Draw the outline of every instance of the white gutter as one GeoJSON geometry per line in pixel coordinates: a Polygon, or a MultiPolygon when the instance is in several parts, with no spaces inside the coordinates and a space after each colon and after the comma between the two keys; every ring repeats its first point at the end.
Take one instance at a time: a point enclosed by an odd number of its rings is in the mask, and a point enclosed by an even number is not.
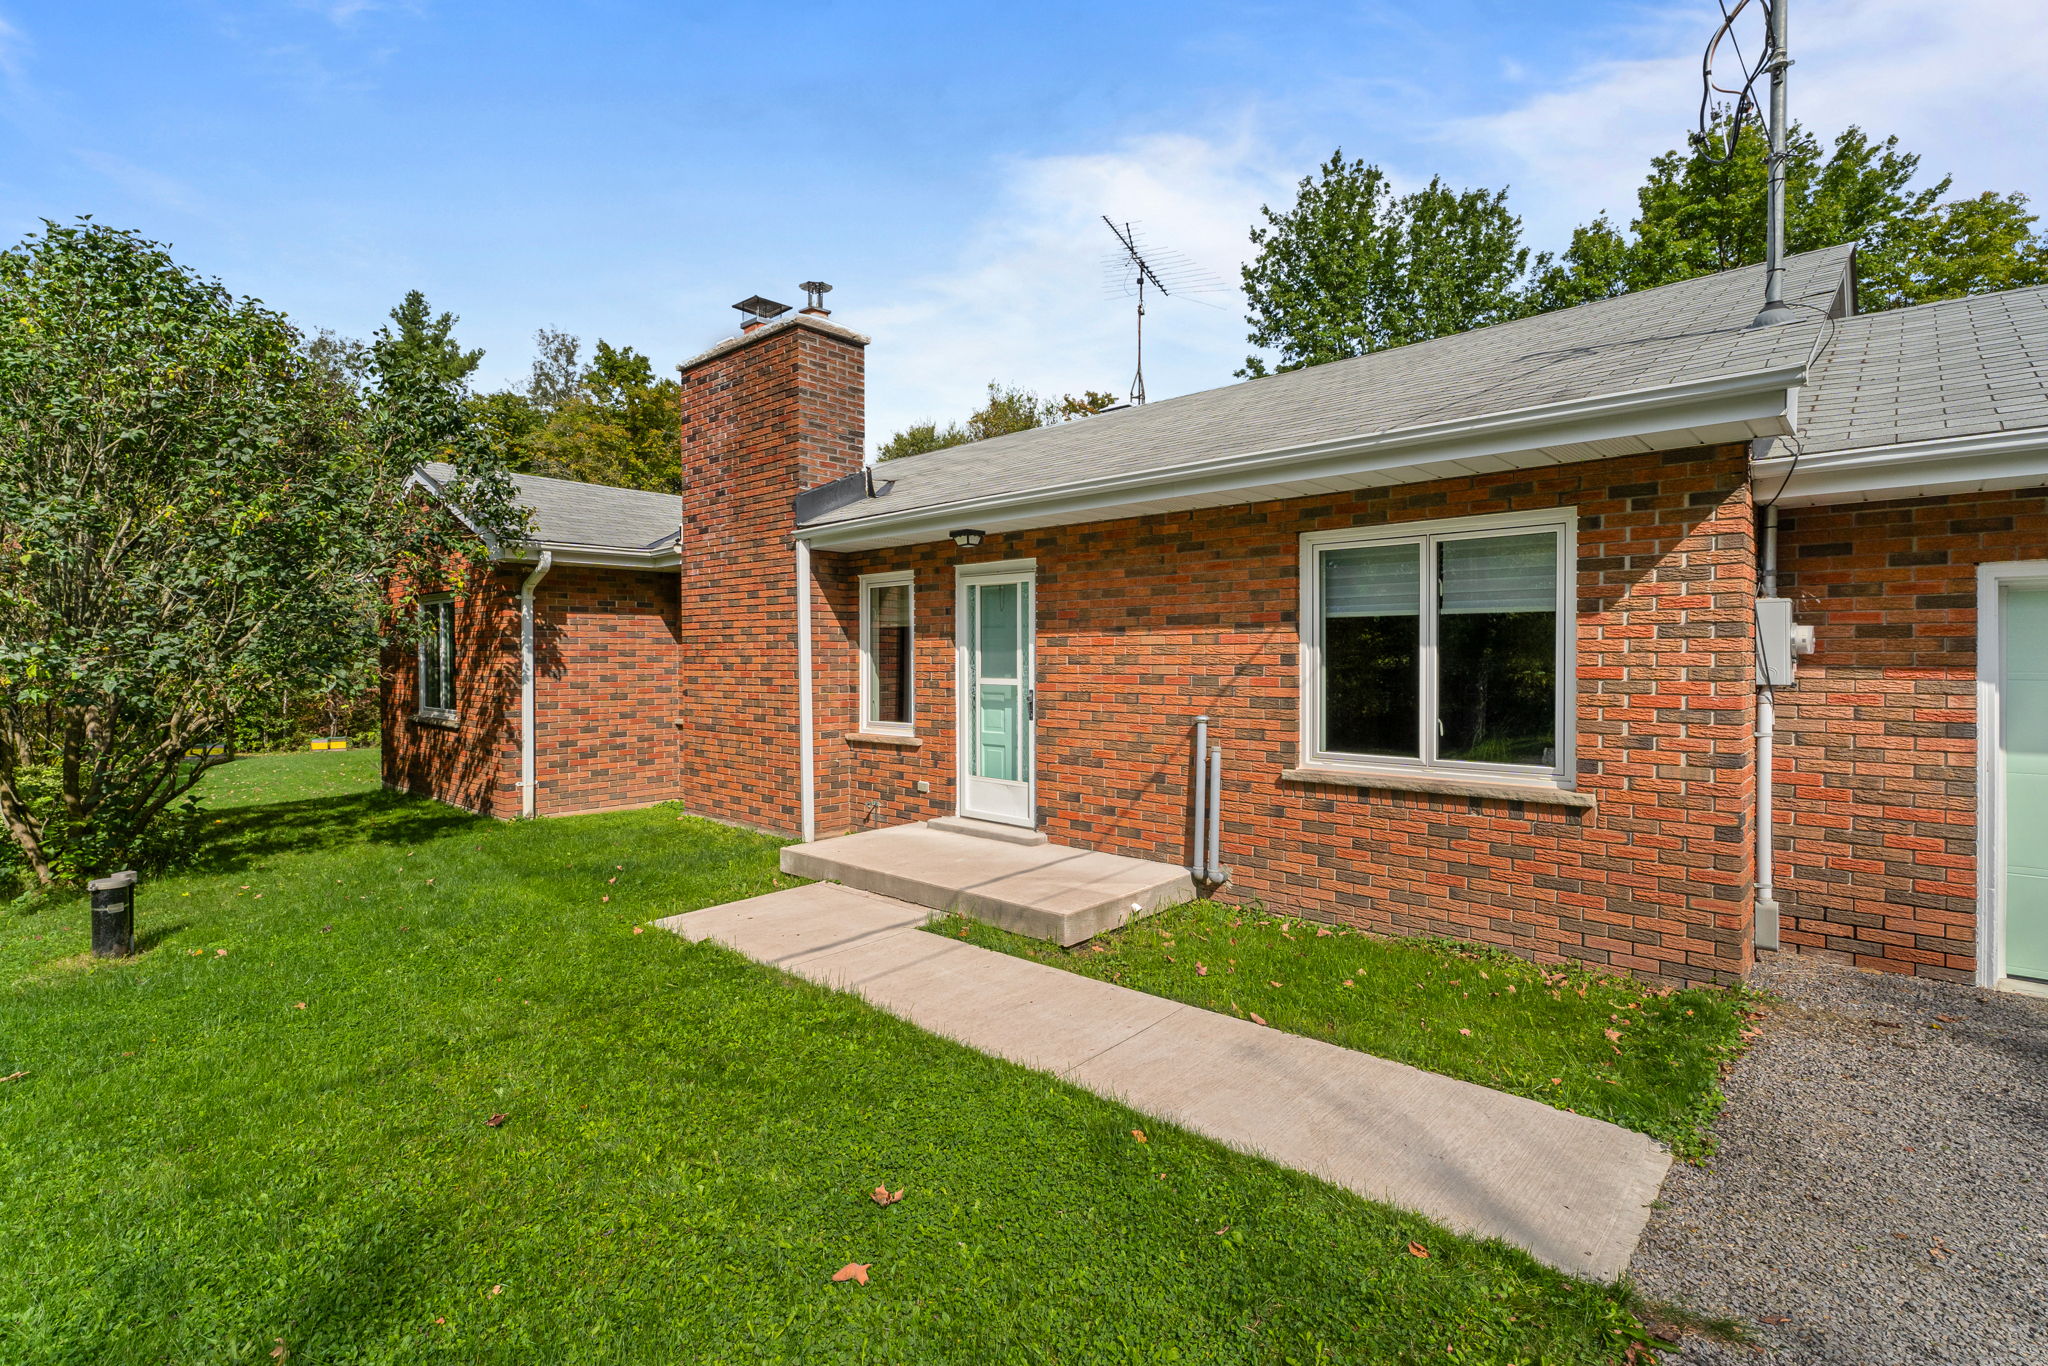
{"type": "Polygon", "coordinates": [[[534,630],[534,589],[553,567],[553,554],[544,548],[535,567],[523,580],[519,592],[521,617],[520,698],[521,732],[521,811],[523,817],[535,817],[537,808],[535,709],[536,678],[534,630]]]}
{"type": "Polygon", "coordinates": [[[1591,397],[1450,421],[1193,461],[1065,483],[1049,489],[1038,486],[799,528],[797,536],[821,548],[862,548],[943,538],[950,526],[977,525],[993,530],[1085,520],[1133,503],[1248,490],[1279,483],[1347,478],[1439,462],[1486,460],[1556,446],[1635,439],[1651,443],[1676,437],[1699,445],[1791,432],[1796,422],[1796,391],[1806,368],[1801,365],[1591,397]],[[1737,427],[1741,432],[1699,440],[1686,435],[1708,427],[1737,427]]]}
{"type": "Polygon", "coordinates": [[[799,773],[802,840],[807,844],[816,838],[813,698],[811,575],[810,546],[802,539],[795,542],[795,568],[799,741],[799,773]]]}
{"type": "MultiPolygon", "coordinates": [[[[1780,908],[1774,894],[1774,785],[1775,689],[1759,678],[1755,732],[1755,764],[1757,772],[1756,829],[1756,886],[1752,937],[1756,948],[1774,950],[1780,948],[1780,908]]],[[[1775,502],[1766,509],[1760,584],[1763,596],[1778,597],[1777,553],[1778,549],[1779,510],[1775,502]]]]}
{"type": "Polygon", "coordinates": [[[1753,481],[1761,490],[1778,490],[1772,505],[1799,506],[1829,503],[1884,500],[1958,492],[1975,492],[2028,487],[2048,481],[2048,428],[2038,427],[2016,431],[1987,433],[1801,455],[1760,454],[1752,461],[1753,481]]]}

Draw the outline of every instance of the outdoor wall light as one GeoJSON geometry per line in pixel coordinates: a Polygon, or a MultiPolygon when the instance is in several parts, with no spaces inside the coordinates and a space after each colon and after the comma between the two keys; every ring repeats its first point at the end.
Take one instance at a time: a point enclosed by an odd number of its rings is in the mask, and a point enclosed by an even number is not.
{"type": "Polygon", "coordinates": [[[948,533],[956,545],[962,548],[973,548],[981,545],[985,537],[985,533],[978,529],[959,529],[948,533]]]}

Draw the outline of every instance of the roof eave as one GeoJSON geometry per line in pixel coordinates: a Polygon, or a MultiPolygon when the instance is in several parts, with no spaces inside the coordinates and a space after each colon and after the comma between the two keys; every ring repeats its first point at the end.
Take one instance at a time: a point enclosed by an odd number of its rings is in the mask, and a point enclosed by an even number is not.
{"type": "Polygon", "coordinates": [[[1071,483],[1057,488],[1025,490],[798,528],[797,536],[820,549],[861,550],[943,539],[954,528],[971,525],[987,532],[1013,531],[1193,508],[1293,497],[1549,465],[1678,447],[1736,442],[1792,432],[1796,421],[1796,394],[1805,366],[1791,365],[1737,375],[1595,396],[1473,418],[1329,440],[1071,483]]]}
{"type": "Polygon", "coordinates": [[[2048,426],[2017,431],[1975,434],[1803,455],[1777,454],[1775,443],[1757,454],[1751,465],[1760,501],[1789,507],[1876,501],[2048,486],[2048,426]]]}

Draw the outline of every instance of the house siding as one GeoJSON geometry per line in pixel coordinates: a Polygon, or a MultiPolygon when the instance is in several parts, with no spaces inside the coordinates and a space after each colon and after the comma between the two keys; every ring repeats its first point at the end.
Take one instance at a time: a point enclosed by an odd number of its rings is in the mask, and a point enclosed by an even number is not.
{"type": "MultiPolygon", "coordinates": [[[[649,804],[677,796],[678,747],[673,720],[678,673],[677,583],[674,573],[560,565],[536,588],[536,814],[555,815],[649,804]]],[[[458,598],[456,621],[458,655],[457,720],[453,727],[415,719],[417,675],[411,646],[387,647],[383,677],[385,785],[491,816],[508,818],[520,815],[520,585],[531,566],[512,566],[478,578],[471,591],[458,598]]]]}
{"type": "Polygon", "coordinates": [[[2048,557],[2048,489],[1788,510],[1779,526],[1780,591],[1794,599],[1797,619],[1815,624],[1816,652],[1800,660],[1796,685],[1779,693],[1775,844],[1782,939],[1788,947],[1825,953],[1865,967],[1959,981],[1972,981],[1976,965],[1977,565],[2048,557]]]}
{"type": "Polygon", "coordinates": [[[1743,448],[1727,445],[1370,491],[993,536],[971,553],[944,542],[902,550],[818,555],[817,667],[819,834],[951,813],[955,796],[953,566],[1032,556],[1038,564],[1038,773],[1042,828],[1055,840],[1175,863],[1188,861],[1191,726],[1204,713],[1226,754],[1222,859],[1232,870],[1227,897],[1376,931],[1480,940],[1545,960],[1572,959],[1682,981],[1731,981],[1751,964],[1754,525],[1743,448]],[[1591,811],[1516,801],[1292,783],[1279,776],[1298,762],[1298,539],[1304,531],[1558,507],[1578,509],[1577,786],[1598,799],[1591,811]],[[916,572],[918,748],[858,737],[857,575],[894,568],[916,572]]]}

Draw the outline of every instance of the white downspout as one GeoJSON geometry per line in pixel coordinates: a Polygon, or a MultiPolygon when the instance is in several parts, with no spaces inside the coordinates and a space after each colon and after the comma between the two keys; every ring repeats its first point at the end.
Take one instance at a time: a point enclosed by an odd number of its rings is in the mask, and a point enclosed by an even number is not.
{"type": "Polygon", "coordinates": [[[534,628],[534,589],[550,571],[553,563],[552,550],[543,549],[535,567],[524,579],[519,590],[521,621],[520,723],[521,727],[521,815],[526,818],[535,817],[537,808],[535,713],[536,679],[534,628]]]}
{"type": "Polygon", "coordinates": [[[816,838],[813,698],[811,579],[810,547],[805,540],[795,541],[795,570],[799,735],[800,754],[799,769],[802,840],[806,843],[813,842],[816,838]]]}
{"type": "Polygon", "coordinates": [[[1229,880],[1229,869],[1222,864],[1220,855],[1221,837],[1221,809],[1223,786],[1223,750],[1221,746],[1212,746],[1209,755],[1208,801],[1209,799],[1206,878],[1210,882],[1219,886],[1229,880]]]}
{"type": "MultiPolygon", "coordinates": [[[[1756,884],[1753,939],[1756,948],[1774,950],[1780,948],[1779,903],[1775,900],[1774,873],[1774,759],[1775,707],[1774,688],[1760,679],[1757,702],[1756,737],[1757,800],[1756,805],[1756,884]]],[[[1766,509],[1761,575],[1763,596],[1778,597],[1778,509],[1774,504],[1766,509]]]]}

